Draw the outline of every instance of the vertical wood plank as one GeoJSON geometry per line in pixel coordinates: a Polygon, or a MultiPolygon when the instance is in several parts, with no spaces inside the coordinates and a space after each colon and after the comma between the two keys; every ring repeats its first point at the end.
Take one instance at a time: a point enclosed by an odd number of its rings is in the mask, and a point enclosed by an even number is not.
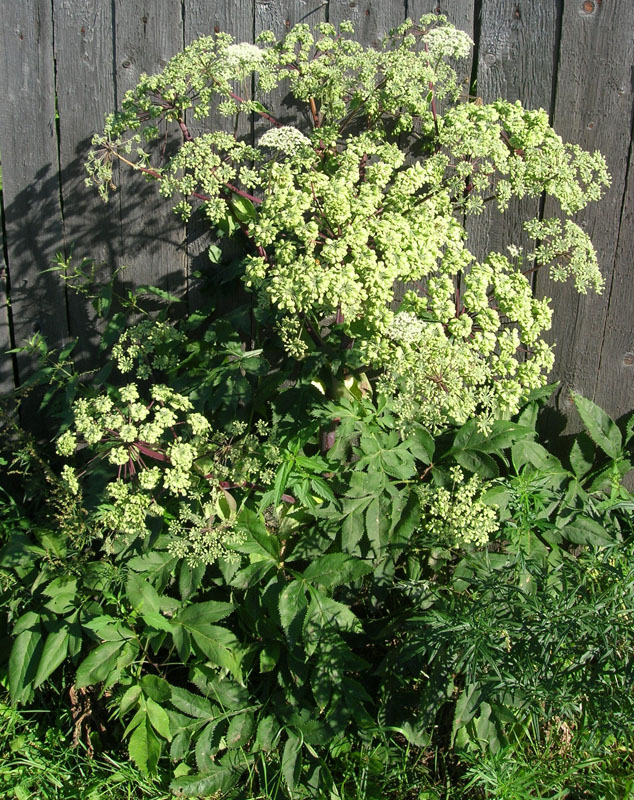
{"type": "Polygon", "coordinates": [[[630,145],[630,157],[621,215],[607,308],[605,329],[601,343],[601,350],[594,394],[594,400],[616,418],[631,414],[634,410],[634,205],[634,146],[630,145]]]}
{"type": "Polygon", "coordinates": [[[237,42],[253,42],[253,0],[241,0],[238,4],[232,0],[185,0],[185,45],[191,43],[194,39],[220,32],[230,33],[237,42]]]}
{"type": "Polygon", "coordinates": [[[388,33],[390,29],[399,25],[407,18],[407,0],[330,0],[328,7],[328,21],[337,26],[343,21],[351,20],[355,29],[355,37],[366,46],[379,46],[384,36],[388,33]]]}
{"type": "MultiPolygon", "coordinates": [[[[3,211],[0,203],[0,395],[8,392],[15,388],[14,381],[12,357],[6,353],[11,347],[11,340],[7,288],[7,269],[4,254],[3,221],[3,211]]],[[[0,191],[0,201],[3,196],[0,191]]]]}
{"type": "MultiPolygon", "coordinates": [[[[131,199],[124,190],[125,202],[117,196],[107,204],[102,201],[95,186],[86,186],[84,165],[93,135],[103,129],[105,115],[115,110],[115,93],[113,69],[114,51],[112,5],[98,0],[56,0],[54,7],[54,29],[57,101],[59,113],[59,153],[65,248],[67,256],[72,252],[73,264],[79,264],[83,258],[94,259],[98,277],[106,281],[124,256],[121,246],[119,202],[130,205],[131,199]]],[[[82,297],[69,291],[68,300],[70,335],[79,339],[79,346],[73,353],[79,368],[88,365],[94,356],[99,336],[99,323],[92,308],[82,297]]]]}
{"type": "MultiPolygon", "coordinates": [[[[68,333],[64,290],[56,273],[43,273],[62,244],[62,237],[56,132],[52,17],[50,0],[23,0],[18,3],[5,3],[0,31],[0,68],[5,94],[0,123],[0,149],[3,167],[3,192],[15,338],[18,345],[40,331],[52,346],[60,346],[68,333]]],[[[19,359],[20,380],[26,378],[33,366],[31,359],[22,355],[19,359]]]]}
{"type": "MultiPolygon", "coordinates": [[[[557,51],[557,2],[537,3],[524,0],[482,0],[478,54],[476,93],[486,104],[500,98],[512,102],[520,100],[527,109],[550,108],[557,51]]],[[[505,214],[500,214],[494,203],[488,203],[482,214],[467,218],[468,247],[480,260],[493,251],[505,253],[509,243],[524,247],[531,244],[522,229],[523,221],[539,215],[540,199],[512,199],[505,214]]]]}
{"type": "MultiPolygon", "coordinates": [[[[600,267],[606,278],[606,290],[600,298],[590,293],[580,297],[569,283],[558,285],[539,273],[537,291],[552,298],[555,311],[552,337],[557,342],[555,375],[562,383],[556,401],[557,408],[567,414],[573,410],[569,391],[574,390],[593,399],[597,393],[597,384],[600,374],[605,381],[605,373],[600,370],[603,336],[613,320],[608,315],[609,300],[618,294],[622,274],[614,267],[631,137],[632,111],[632,65],[634,61],[634,4],[629,0],[614,0],[607,2],[573,0],[565,4],[553,125],[565,140],[577,143],[589,150],[599,149],[607,159],[613,182],[601,202],[593,204],[576,216],[576,221],[590,235],[597,250],[600,267]]],[[[557,216],[558,206],[550,199],[545,206],[545,217],[557,216]]],[[[624,392],[623,402],[631,407],[633,399],[624,392]]],[[[626,272],[631,287],[633,274],[631,263],[626,272]]]]}
{"type": "MultiPolygon", "coordinates": [[[[156,183],[147,181],[141,174],[131,175],[129,171],[122,182],[120,197],[120,221],[123,244],[123,263],[130,268],[122,275],[125,283],[154,285],[179,297],[185,297],[187,279],[186,274],[185,228],[164,198],[159,195],[156,183]]],[[[151,74],[161,70],[172,56],[182,50],[184,38],[183,25],[183,8],[181,0],[162,0],[158,3],[147,0],[114,0],[116,101],[120,104],[125,92],[136,86],[142,73],[151,74]]],[[[170,139],[165,142],[166,153],[170,152],[170,139]]],[[[160,156],[153,162],[155,166],[162,164],[160,156]]]]}
{"type": "Polygon", "coordinates": [[[594,399],[602,407],[608,409],[611,415],[616,418],[631,414],[634,409],[634,292],[632,288],[634,284],[634,147],[630,146],[630,157],[623,206],[620,222],[606,318],[605,330],[602,342],[594,399]]]}

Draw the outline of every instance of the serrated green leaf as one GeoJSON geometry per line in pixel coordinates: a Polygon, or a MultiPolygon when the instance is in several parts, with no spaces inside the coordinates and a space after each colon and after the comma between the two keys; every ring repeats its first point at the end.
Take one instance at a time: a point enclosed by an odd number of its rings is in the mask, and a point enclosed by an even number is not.
{"type": "Polygon", "coordinates": [[[303,578],[308,582],[319,584],[328,587],[332,587],[353,581],[373,571],[372,566],[368,563],[344,553],[334,553],[319,557],[309,565],[303,574],[303,578]]]}
{"type": "Polygon", "coordinates": [[[231,197],[231,205],[238,219],[242,222],[248,222],[256,218],[256,213],[254,204],[248,199],[234,193],[231,197]]]}
{"type": "Polygon", "coordinates": [[[206,698],[200,695],[194,694],[183,688],[172,686],[171,701],[176,708],[192,717],[203,719],[213,719],[218,715],[214,705],[206,698]]]}
{"type": "Polygon", "coordinates": [[[458,464],[471,472],[475,473],[484,478],[496,478],[499,474],[499,469],[494,459],[488,454],[467,449],[455,451],[453,455],[458,464]]]}
{"type": "Polygon", "coordinates": [[[273,670],[278,662],[280,653],[280,647],[278,643],[274,642],[267,642],[260,652],[259,663],[259,670],[262,675],[273,670]]]}
{"type": "Polygon", "coordinates": [[[586,433],[582,433],[575,437],[570,454],[570,462],[573,472],[579,480],[591,469],[594,463],[595,453],[595,447],[590,437],[586,433]]]}
{"type": "Polygon", "coordinates": [[[338,631],[361,632],[361,623],[349,607],[313,589],[311,593],[311,600],[306,615],[303,628],[303,637],[307,653],[311,655],[315,652],[323,635],[334,630],[338,631]]]}
{"type": "Polygon", "coordinates": [[[150,698],[159,703],[165,703],[171,698],[172,688],[166,680],[159,676],[149,674],[142,676],[140,685],[145,695],[150,698]]]}
{"type": "Polygon", "coordinates": [[[215,601],[209,601],[201,603],[192,604],[186,607],[173,621],[176,624],[181,624],[188,628],[192,626],[220,621],[230,615],[234,610],[234,605],[230,603],[215,601]]]}
{"type": "Polygon", "coordinates": [[[155,772],[161,749],[160,741],[154,732],[147,718],[143,723],[139,724],[134,730],[130,738],[128,745],[128,751],[131,759],[144,774],[152,774],[155,772]]]}
{"type": "Polygon", "coordinates": [[[25,696],[25,691],[35,676],[40,656],[42,636],[40,630],[34,630],[28,629],[19,634],[13,643],[9,659],[9,686],[11,698],[14,703],[20,702],[25,696]]]}
{"type": "Polygon", "coordinates": [[[294,793],[301,770],[301,740],[292,733],[289,733],[282,755],[281,770],[290,792],[294,793]]]}
{"type": "Polygon", "coordinates": [[[247,767],[247,763],[241,766],[230,762],[225,764],[213,764],[205,774],[178,777],[170,783],[170,790],[176,795],[182,797],[200,797],[221,796],[230,790],[238,781],[247,767]]]}
{"type": "Polygon", "coordinates": [[[291,645],[296,641],[302,626],[308,603],[306,599],[306,589],[305,584],[301,581],[293,581],[285,586],[279,596],[278,605],[278,610],[282,627],[291,645]]]}
{"type": "Polygon", "coordinates": [[[125,640],[134,638],[134,632],[125,626],[119,621],[108,615],[101,615],[83,623],[82,627],[93,632],[100,640],[107,641],[121,642],[125,640]]]}
{"type": "Polygon", "coordinates": [[[69,640],[69,634],[68,629],[64,628],[58,631],[49,633],[45,640],[34,681],[34,688],[40,686],[63,662],[67,656],[69,640]]]}
{"type": "Polygon", "coordinates": [[[120,701],[120,706],[119,708],[121,716],[125,715],[138,701],[142,693],[141,686],[136,684],[127,689],[120,701]]]}
{"type": "Polygon", "coordinates": [[[345,516],[342,523],[341,532],[342,550],[348,553],[354,553],[365,532],[364,513],[373,497],[367,496],[356,498],[344,498],[342,502],[343,512],[345,516]]]}
{"type": "Polygon", "coordinates": [[[246,534],[245,540],[231,548],[243,553],[260,555],[264,559],[278,564],[281,545],[279,539],[273,534],[268,531],[261,516],[245,508],[238,517],[237,528],[246,534]]]}
{"type": "Polygon", "coordinates": [[[77,591],[77,582],[75,578],[58,578],[49,583],[42,593],[51,599],[45,604],[45,608],[56,614],[64,614],[75,608],[76,604],[75,600],[77,591]]]}
{"type": "Polygon", "coordinates": [[[146,702],[147,716],[154,730],[167,741],[171,741],[172,736],[170,729],[169,718],[165,710],[151,697],[147,697],[146,702]]]}
{"type": "Polygon", "coordinates": [[[111,672],[116,668],[118,658],[126,641],[124,640],[109,641],[102,644],[93,649],[81,663],[77,669],[75,685],[79,688],[105,681],[111,672]]]}
{"type": "Polygon", "coordinates": [[[202,773],[208,772],[214,762],[214,758],[220,747],[222,736],[226,721],[222,719],[218,719],[211,722],[205,726],[196,740],[195,753],[197,769],[202,773]]]}
{"type": "Polygon", "coordinates": [[[563,471],[559,460],[540,444],[536,442],[526,440],[522,440],[513,445],[511,451],[513,466],[518,473],[524,465],[529,464],[541,470],[550,472],[555,471],[563,471]]]}
{"type": "Polygon", "coordinates": [[[235,635],[223,627],[199,622],[194,620],[185,622],[181,618],[177,621],[190,633],[194,641],[205,657],[215,664],[229,670],[238,681],[242,683],[242,674],[240,664],[242,653],[240,644],[235,635]]]}
{"type": "Polygon", "coordinates": [[[583,515],[579,515],[561,529],[560,533],[568,540],[576,544],[589,546],[608,546],[614,543],[613,539],[597,521],[583,515]]]}
{"type": "Polygon", "coordinates": [[[157,591],[149,582],[139,575],[134,573],[130,573],[126,585],[126,594],[133,608],[142,613],[148,612],[156,614],[160,612],[160,597],[157,591]]]}
{"type": "Polygon", "coordinates": [[[17,637],[27,630],[34,630],[39,629],[40,623],[40,615],[33,611],[29,611],[19,617],[19,618],[14,625],[11,632],[13,637],[17,637]]]}
{"type": "Polygon", "coordinates": [[[615,459],[619,456],[622,446],[622,437],[619,428],[603,409],[588,399],[578,394],[573,393],[572,398],[579,414],[592,440],[611,458],[615,459]]]}
{"type": "Polygon", "coordinates": [[[240,747],[246,744],[252,736],[255,729],[255,723],[253,711],[248,710],[241,714],[237,715],[231,719],[226,735],[227,748],[235,748],[240,747]]]}
{"type": "Polygon", "coordinates": [[[162,631],[168,633],[173,634],[174,630],[174,625],[159,613],[157,612],[146,612],[141,615],[143,620],[149,628],[153,628],[155,630],[162,631]]]}
{"type": "Polygon", "coordinates": [[[281,728],[275,716],[269,715],[259,720],[256,737],[256,746],[263,751],[270,751],[274,749],[278,735],[279,735],[281,728]]]}

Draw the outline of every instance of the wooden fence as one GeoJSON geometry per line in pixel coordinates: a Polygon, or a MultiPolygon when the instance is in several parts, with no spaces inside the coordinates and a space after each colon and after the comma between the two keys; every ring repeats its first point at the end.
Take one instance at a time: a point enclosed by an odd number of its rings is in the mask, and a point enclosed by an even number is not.
{"type": "MultiPolygon", "coordinates": [[[[634,409],[634,337],[632,308],[634,293],[634,177],[632,143],[634,64],[634,0],[216,0],[4,0],[0,42],[0,79],[5,92],[0,118],[0,150],[3,174],[3,258],[0,276],[0,389],[9,389],[29,373],[29,359],[12,359],[3,352],[40,331],[55,348],[75,336],[88,344],[92,336],[85,303],[66,290],[57,273],[45,271],[58,250],[90,257],[109,266],[128,265],[125,279],[134,284],[149,283],[187,297],[191,270],[206,266],[194,229],[184,230],[152,185],[139,181],[142,203],[129,178],[106,207],[84,183],[83,163],[93,133],[102,127],[104,114],[115,109],[124,92],[136,85],[140,73],[160,70],[171,56],[198,36],[226,30],[239,41],[251,41],[261,30],[272,29],[279,35],[297,22],[352,20],[363,42],[378,42],[386,31],[406,18],[433,11],[445,13],[456,26],[468,32],[475,41],[474,63],[464,65],[464,78],[477,77],[477,93],[486,101],[502,97],[549,110],[555,128],[567,140],[606,155],[613,180],[604,200],[581,213],[578,220],[593,238],[607,285],[603,296],[578,297],[572,288],[540,278],[535,291],[552,297],[556,311],[553,337],[557,340],[555,377],[563,381],[557,402],[560,411],[570,411],[570,389],[584,393],[618,417],[634,409]]],[[[541,211],[548,217],[557,213],[549,201],[526,200],[502,217],[492,211],[470,224],[470,246],[478,256],[521,239],[520,216],[541,211]]]]}

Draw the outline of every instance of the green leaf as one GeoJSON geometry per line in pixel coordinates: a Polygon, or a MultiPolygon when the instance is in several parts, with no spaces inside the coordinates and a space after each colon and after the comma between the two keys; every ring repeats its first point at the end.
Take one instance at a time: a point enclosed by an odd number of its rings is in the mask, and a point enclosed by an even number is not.
{"type": "Polygon", "coordinates": [[[367,496],[355,498],[344,498],[342,502],[344,517],[341,528],[341,532],[342,550],[348,553],[354,553],[357,546],[361,540],[365,531],[364,512],[371,501],[373,497],[367,496]]]}
{"type": "Polygon", "coordinates": [[[404,443],[416,459],[427,465],[431,464],[435,450],[435,443],[433,437],[423,427],[417,427],[410,436],[404,443]]]}
{"type": "Polygon", "coordinates": [[[147,718],[135,728],[130,738],[128,745],[128,751],[131,759],[144,774],[153,774],[156,768],[160,754],[161,747],[160,742],[153,730],[147,718]]]}
{"type": "Polygon", "coordinates": [[[170,729],[169,718],[166,711],[151,697],[147,697],[146,701],[147,715],[150,722],[154,730],[167,741],[171,741],[172,736],[170,729]]]}
{"type": "Polygon", "coordinates": [[[226,740],[228,748],[236,748],[247,744],[255,729],[255,724],[253,712],[248,710],[232,718],[227,731],[226,740]]]}
{"type": "Polygon", "coordinates": [[[310,564],[303,574],[303,578],[308,582],[319,584],[328,587],[332,587],[353,581],[373,571],[372,566],[368,563],[344,553],[334,553],[322,556],[310,564]]]}
{"type": "Polygon", "coordinates": [[[573,393],[572,398],[583,422],[591,438],[610,458],[617,459],[620,454],[622,446],[622,437],[619,429],[612,419],[598,405],[578,394],[573,393]]]}
{"type": "Polygon", "coordinates": [[[494,459],[488,454],[465,449],[455,451],[453,455],[458,464],[471,472],[475,473],[484,478],[496,478],[499,474],[499,469],[494,459]]]}
{"type": "Polygon", "coordinates": [[[69,640],[69,634],[68,629],[64,628],[58,631],[49,633],[44,644],[37,671],[34,681],[34,688],[40,686],[63,662],[67,656],[69,640]]]}
{"type": "Polygon", "coordinates": [[[600,547],[614,544],[614,540],[599,523],[583,515],[578,515],[570,522],[562,528],[560,532],[568,541],[581,545],[587,545],[600,547]]]}
{"type": "Polygon", "coordinates": [[[178,303],[183,302],[182,298],[177,297],[158,287],[151,285],[139,285],[134,292],[135,296],[141,296],[144,294],[154,294],[166,302],[171,303],[178,303]]]}
{"type": "Polygon", "coordinates": [[[592,441],[587,434],[582,433],[575,437],[570,454],[570,462],[573,472],[579,480],[591,469],[594,463],[595,453],[595,449],[592,441]]]}
{"type": "Polygon", "coordinates": [[[282,755],[281,770],[288,786],[290,793],[294,793],[301,770],[301,740],[292,733],[289,733],[282,755]]]}
{"type": "Polygon", "coordinates": [[[485,453],[489,453],[500,452],[512,446],[520,438],[534,435],[534,430],[527,426],[523,426],[509,421],[501,420],[497,420],[493,425],[491,432],[477,448],[478,452],[485,453]]]}
{"type": "Polygon", "coordinates": [[[174,633],[174,625],[159,613],[153,612],[145,612],[142,616],[143,620],[148,627],[159,631],[163,631],[172,634],[174,633]]]}
{"type": "Polygon", "coordinates": [[[141,679],[141,686],[145,695],[150,698],[159,703],[165,703],[171,698],[172,688],[166,680],[156,675],[146,674],[141,679]]]}
{"type": "Polygon", "coordinates": [[[558,459],[539,443],[527,440],[522,440],[513,445],[511,452],[512,460],[515,470],[519,473],[523,465],[529,464],[541,470],[549,472],[558,471],[563,471],[560,463],[558,459]]]}
{"type": "Polygon", "coordinates": [[[196,741],[195,750],[196,764],[199,772],[204,773],[209,771],[213,764],[214,758],[218,751],[222,740],[222,734],[225,727],[225,719],[216,719],[204,727],[196,741]]]}
{"type": "Polygon", "coordinates": [[[315,652],[324,633],[335,630],[351,632],[361,632],[361,623],[348,606],[322,594],[316,590],[311,591],[311,600],[304,623],[303,636],[307,653],[311,654],[315,652]]]}
{"type": "Polygon", "coordinates": [[[301,581],[294,581],[287,584],[279,595],[278,608],[282,628],[290,643],[294,644],[297,639],[302,627],[307,607],[306,592],[306,585],[301,581]]]}
{"type": "Polygon", "coordinates": [[[170,783],[170,790],[179,797],[220,797],[229,791],[238,781],[248,766],[248,762],[243,759],[243,764],[236,764],[230,761],[218,764],[212,764],[206,773],[190,776],[178,777],[170,783]]]}
{"type": "Polygon", "coordinates": [[[224,619],[234,611],[234,605],[230,603],[215,601],[208,601],[201,603],[193,604],[186,607],[178,616],[173,619],[174,623],[181,624],[188,628],[192,625],[211,623],[224,619]]]}
{"type": "Polygon", "coordinates": [[[120,701],[120,706],[119,708],[121,716],[125,715],[138,701],[142,692],[141,685],[136,684],[129,687],[124,694],[120,701]]]}
{"type": "Polygon", "coordinates": [[[221,248],[213,244],[209,246],[207,253],[211,263],[217,264],[221,262],[222,258],[222,252],[221,248]]]}
{"type": "Polygon", "coordinates": [[[42,636],[40,631],[28,629],[19,634],[13,644],[9,659],[9,686],[11,698],[14,703],[21,702],[26,696],[26,689],[35,676],[39,659],[39,654],[42,636]]]}
{"type": "Polygon", "coordinates": [[[116,641],[108,641],[98,646],[90,652],[86,658],[82,661],[77,670],[75,684],[79,688],[105,681],[111,672],[116,668],[118,659],[122,649],[126,643],[125,639],[116,641]]]}
{"type": "Polygon", "coordinates": [[[280,645],[276,642],[266,642],[260,652],[259,663],[259,670],[261,674],[269,672],[274,669],[278,662],[280,654],[280,645]]]}
{"type": "Polygon", "coordinates": [[[208,699],[196,694],[194,694],[183,688],[179,687],[172,687],[171,700],[172,704],[178,709],[189,716],[201,719],[207,719],[212,720],[217,716],[216,709],[208,699]]]}
{"type": "Polygon", "coordinates": [[[281,729],[279,724],[275,716],[271,715],[261,718],[257,728],[256,741],[256,746],[261,750],[266,751],[270,751],[274,749],[276,741],[281,729]]]}
{"type": "Polygon", "coordinates": [[[238,519],[237,528],[247,534],[245,541],[231,548],[239,552],[250,554],[256,554],[267,560],[278,564],[281,544],[275,535],[268,532],[261,516],[245,508],[240,514],[238,519]]]}
{"type": "Polygon", "coordinates": [[[142,613],[148,612],[158,614],[160,610],[160,597],[155,588],[146,580],[139,575],[134,573],[130,573],[126,585],[126,594],[133,608],[142,613]]]}
{"type": "Polygon", "coordinates": [[[239,641],[232,633],[223,627],[214,625],[202,620],[221,616],[225,616],[233,610],[232,604],[210,602],[189,607],[174,620],[175,624],[180,625],[190,633],[197,646],[210,661],[230,671],[238,681],[242,683],[242,676],[240,662],[242,655],[239,641]],[[209,616],[200,611],[201,607],[207,607],[211,610],[209,616]]]}
{"type": "Polygon", "coordinates": [[[231,196],[231,205],[237,218],[242,222],[248,222],[254,220],[256,217],[256,212],[254,204],[248,199],[234,193],[231,196]]]}
{"type": "Polygon", "coordinates": [[[44,591],[43,594],[51,598],[44,606],[55,614],[63,614],[68,612],[75,608],[76,604],[75,599],[77,591],[77,582],[75,578],[57,578],[48,585],[44,591]]]}

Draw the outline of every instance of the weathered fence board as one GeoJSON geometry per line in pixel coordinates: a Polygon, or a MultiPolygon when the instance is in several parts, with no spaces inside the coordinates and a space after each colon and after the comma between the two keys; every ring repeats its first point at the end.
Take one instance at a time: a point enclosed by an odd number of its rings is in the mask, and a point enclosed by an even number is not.
{"type": "MultiPolygon", "coordinates": [[[[53,344],[68,336],[64,288],[55,273],[44,273],[62,243],[55,108],[53,33],[50,0],[24,0],[19,3],[5,3],[0,36],[0,73],[6,93],[0,120],[0,150],[3,167],[3,197],[11,289],[11,302],[15,341],[21,344],[39,331],[53,344]]],[[[20,380],[26,378],[29,370],[29,359],[19,358],[20,380]]]]}
{"type": "MultiPolygon", "coordinates": [[[[482,99],[520,99],[528,108],[546,107],[561,137],[589,149],[600,149],[608,160],[614,181],[604,200],[577,216],[594,241],[607,284],[604,297],[579,298],[572,287],[553,283],[540,273],[535,290],[554,299],[557,360],[553,377],[564,379],[558,406],[568,413],[570,388],[581,391],[618,416],[634,407],[634,337],[630,288],[634,283],[634,169],[632,165],[632,82],[634,6],[630,0],[553,0],[543,3],[520,0],[236,0],[111,0],[26,0],[5,4],[0,42],[0,74],[7,94],[0,122],[0,151],[3,161],[7,265],[11,290],[12,332],[0,285],[0,350],[5,351],[13,339],[19,344],[39,330],[57,347],[78,335],[85,353],[97,334],[83,300],[73,298],[55,272],[45,272],[57,250],[74,251],[75,259],[87,256],[106,264],[103,275],[124,263],[130,266],[118,288],[148,282],[188,298],[192,307],[203,300],[191,270],[214,274],[223,268],[207,261],[205,223],[191,221],[185,230],[152,183],[128,173],[107,207],[84,185],[83,163],[93,132],[102,128],[104,114],[115,109],[126,89],[136,86],[140,73],[160,70],[171,56],[198,36],[226,30],[238,41],[251,41],[263,29],[273,29],[279,37],[296,23],[352,20],[361,41],[376,45],[392,26],[430,12],[442,13],[476,40],[477,64],[469,60],[457,65],[466,92],[473,88],[482,99]]],[[[468,220],[469,245],[479,257],[523,240],[520,220],[531,214],[557,215],[557,203],[532,200],[516,204],[502,217],[491,206],[482,217],[468,220]]],[[[239,134],[252,141],[267,126],[246,120],[239,134]]],[[[13,382],[11,358],[0,360],[0,388],[13,382]]],[[[281,106],[283,122],[306,125],[292,105],[281,106]]],[[[284,99],[284,89],[263,101],[278,106],[284,99]]],[[[20,357],[21,380],[29,374],[29,359],[20,357]]],[[[203,127],[228,124],[212,115],[203,127]]],[[[188,119],[195,134],[202,124],[188,119]]]]}
{"type": "MultiPolygon", "coordinates": [[[[185,296],[186,274],[185,227],[158,192],[156,184],[140,174],[125,176],[122,191],[118,193],[123,244],[124,263],[128,268],[123,277],[125,283],[154,285],[177,296],[185,296]]],[[[163,0],[151,4],[144,0],[114,0],[116,101],[120,103],[125,93],[136,86],[142,73],[150,74],[161,70],[173,56],[183,48],[184,38],[182,0],[163,0]]],[[[171,141],[169,137],[161,145],[169,153],[171,141]]]]}
{"type": "Polygon", "coordinates": [[[378,46],[385,35],[390,29],[399,25],[407,18],[407,0],[392,0],[388,3],[383,0],[330,0],[328,7],[328,20],[336,25],[345,20],[349,20],[353,23],[356,36],[365,43],[374,46],[378,46]]]}
{"type": "Polygon", "coordinates": [[[634,262],[634,148],[630,146],[630,156],[621,214],[614,266],[611,277],[606,324],[601,343],[601,350],[594,394],[595,401],[607,408],[617,418],[630,413],[634,407],[634,279],[632,273],[634,262]]]}
{"type": "MultiPolygon", "coordinates": [[[[86,0],[81,5],[72,0],[58,0],[54,6],[54,31],[57,105],[59,113],[59,177],[61,189],[65,254],[72,254],[75,265],[85,258],[94,260],[98,275],[107,279],[123,253],[119,210],[117,201],[105,205],[93,187],[85,185],[86,173],[84,166],[93,134],[103,126],[104,115],[115,108],[115,90],[112,68],[114,62],[112,5],[98,0],[86,0]]],[[[83,361],[91,357],[98,334],[94,312],[84,298],[69,290],[67,300],[70,335],[79,339],[77,356],[83,361]]],[[[61,250],[61,243],[53,240],[57,231],[53,230],[51,246],[61,250]]]]}
{"type": "Polygon", "coordinates": [[[11,347],[11,337],[9,323],[9,314],[7,288],[7,269],[4,255],[3,218],[2,210],[0,207],[0,394],[10,392],[14,387],[13,363],[11,357],[7,352],[11,347]]]}
{"type": "MultiPolygon", "coordinates": [[[[559,2],[538,3],[513,0],[482,0],[478,55],[476,93],[486,104],[501,98],[512,102],[519,100],[528,109],[549,108],[555,71],[559,2]]],[[[540,200],[535,198],[518,199],[514,197],[504,215],[499,212],[494,201],[489,203],[482,214],[468,219],[469,247],[480,260],[492,251],[505,253],[509,244],[525,247],[531,245],[522,228],[522,222],[540,214],[540,200]]]]}
{"type": "MultiPolygon", "coordinates": [[[[539,293],[551,297],[558,312],[554,317],[552,337],[557,343],[557,377],[562,381],[556,406],[568,415],[572,408],[570,392],[574,390],[592,398],[596,395],[603,338],[607,327],[616,324],[608,316],[618,235],[632,130],[632,65],[634,61],[634,4],[629,0],[612,0],[612,2],[582,2],[566,3],[564,9],[553,120],[554,127],[565,140],[577,143],[589,150],[599,149],[607,159],[613,182],[601,202],[592,204],[577,215],[576,220],[591,237],[598,253],[600,266],[606,277],[606,289],[602,297],[578,295],[569,283],[558,285],[539,273],[537,284],[539,293]]],[[[556,216],[558,209],[556,202],[547,199],[544,211],[545,218],[556,216]]],[[[634,398],[629,397],[629,407],[634,406],[634,398]]],[[[634,274],[629,266],[630,284],[634,274]]],[[[632,319],[631,311],[626,317],[632,319]]]]}

